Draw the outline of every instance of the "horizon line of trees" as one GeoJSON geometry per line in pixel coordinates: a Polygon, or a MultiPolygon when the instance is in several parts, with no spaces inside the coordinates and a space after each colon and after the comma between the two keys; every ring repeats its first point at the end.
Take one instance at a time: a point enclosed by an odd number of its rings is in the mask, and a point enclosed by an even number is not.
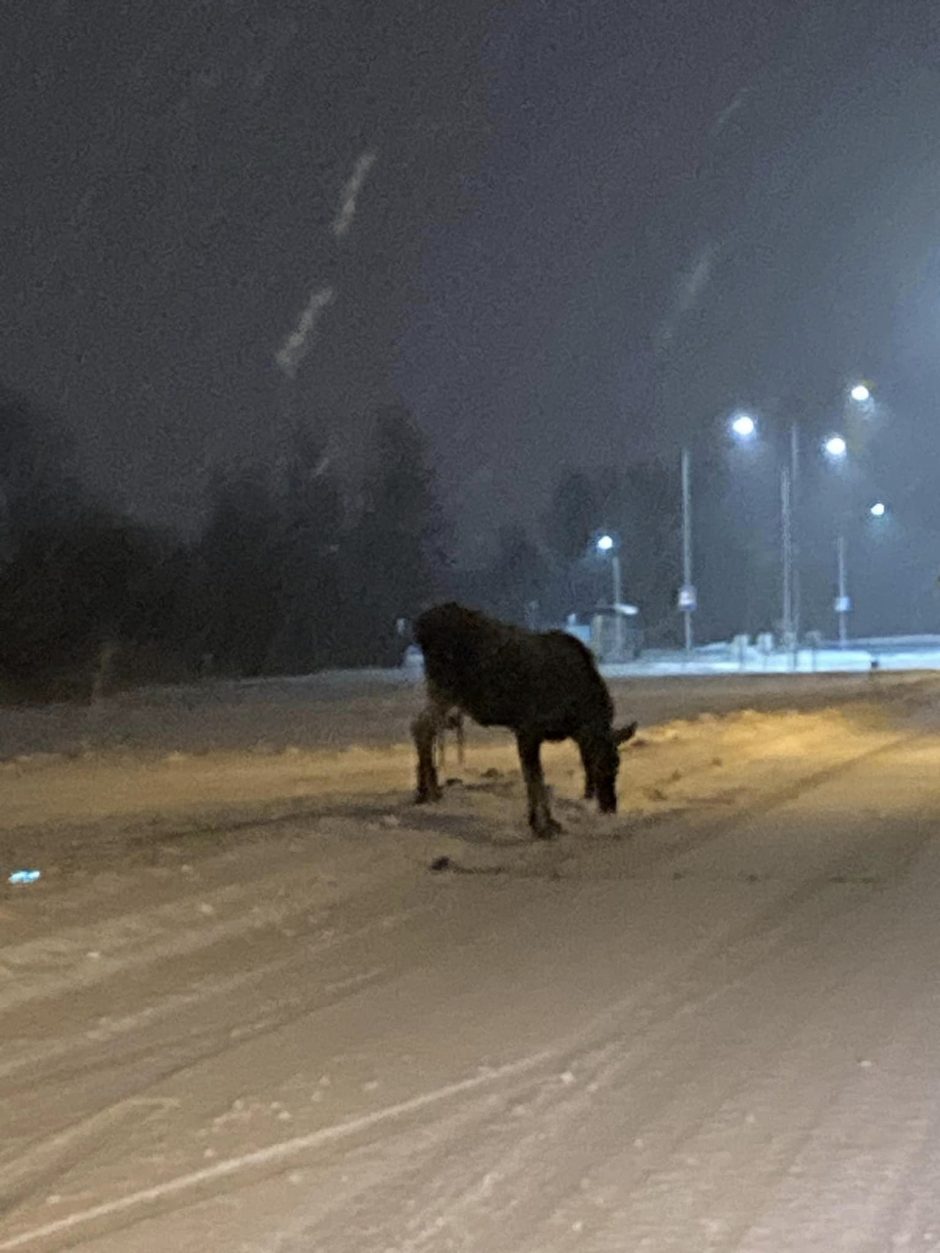
{"type": "Polygon", "coordinates": [[[477,570],[460,569],[452,558],[451,533],[424,437],[409,411],[395,403],[375,412],[361,481],[344,481],[334,466],[324,434],[299,421],[287,433],[278,463],[220,470],[210,482],[206,522],[189,542],[167,529],[144,525],[90,495],[68,471],[68,444],[45,415],[16,392],[0,388],[0,691],[7,699],[86,698],[111,688],[144,682],[183,681],[198,675],[251,676],[304,673],[331,666],[398,665],[407,641],[396,626],[438,598],[455,597],[511,621],[547,627],[610,597],[610,565],[592,543],[600,527],[620,534],[625,593],[642,608],[647,628],[664,642],[677,639],[678,476],[657,462],[594,473],[563,467],[543,516],[497,527],[489,559],[477,570]]]}

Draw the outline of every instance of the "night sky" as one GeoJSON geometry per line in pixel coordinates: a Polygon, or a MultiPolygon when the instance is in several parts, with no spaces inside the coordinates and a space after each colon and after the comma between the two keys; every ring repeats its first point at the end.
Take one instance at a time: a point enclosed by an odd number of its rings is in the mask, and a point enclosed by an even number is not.
{"type": "MultiPolygon", "coordinates": [[[[672,457],[686,437],[703,443],[735,404],[803,419],[810,434],[832,425],[844,383],[859,375],[876,380],[899,437],[883,454],[896,489],[934,471],[940,377],[940,9],[925,0],[788,3],[784,0],[534,0],[502,4],[463,0],[264,0],[140,0],[122,5],[69,0],[8,0],[0,17],[3,123],[0,139],[3,380],[69,417],[87,473],[121,504],[148,519],[194,523],[202,506],[208,469],[231,455],[268,456],[292,404],[321,417],[340,457],[353,461],[368,408],[400,395],[426,430],[466,542],[478,523],[538,510],[561,462],[591,465],[655,454],[672,457]],[[274,360],[316,293],[328,293],[293,379],[274,360]]],[[[940,531],[936,491],[922,487],[918,533],[940,531]]]]}

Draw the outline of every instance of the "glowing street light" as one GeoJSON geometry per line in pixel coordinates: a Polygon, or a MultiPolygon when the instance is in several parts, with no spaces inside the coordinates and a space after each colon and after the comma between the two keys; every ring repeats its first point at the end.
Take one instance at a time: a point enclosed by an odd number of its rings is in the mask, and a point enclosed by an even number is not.
{"type": "Polygon", "coordinates": [[[875,518],[880,518],[884,517],[887,511],[887,507],[883,501],[877,501],[870,506],[869,511],[870,515],[875,518]]]}
{"type": "Polygon", "coordinates": [[[847,445],[845,440],[841,435],[835,434],[828,437],[823,444],[823,449],[827,456],[834,459],[840,460],[846,456],[847,450],[847,445]]]}
{"type": "Polygon", "coordinates": [[[731,431],[738,439],[750,439],[756,434],[756,423],[752,416],[742,413],[735,416],[731,422],[731,431]]]}
{"type": "MultiPolygon", "coordinates": [[[[797,548],[795,529],[796,496],[799,456],[798,426],[794,421],[790,428],[789,451],[789,464],[780,470],[782,541],[782,568],[783,572],[782,597],[783,632],[787,648],[791,651],[794,668],[797,660],[797,642],[799,638],[799,575],[796,558],[797,548]]],[[[758,432],[758,423],[751,414],[739,411],[729,420],[729,428],[733,438],[742,443],[754,440],[758,432]]],[[[686,538],[684,547],[687,551],[690,544],[686,538]]],[[[687,628],[687,650],[689,645],[687,628]]],[[[691,564],[687,558],[686,567],[691,564]]]]}
{"type": "Polygon", "coordinates": [[[860,382],[851,387],[850,396],[853,401],[857,403],[863,404],[867,402],[871,399],[871,393],[870,388],[865,384],[860,382]]]}
{"type": "Polygon", "coordinates": [[[612,589],[615,618],[615,649],[617,661],[622,661],[624,645],[623,636],[623,626],[620,607],[623,598],[622,587],[622,576],[618,542],[616,537],[606,531],[596,537],[595,546],[597,551],[610,557],[611,563],[612,589]]]}

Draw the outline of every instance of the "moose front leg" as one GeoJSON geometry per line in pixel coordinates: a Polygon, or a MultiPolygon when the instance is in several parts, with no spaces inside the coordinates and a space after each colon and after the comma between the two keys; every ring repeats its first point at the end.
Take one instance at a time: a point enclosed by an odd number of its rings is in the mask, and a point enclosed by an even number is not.
{"type": "Polygon", "coordinates": [[[435,762],[435,746],[443,730],[446,712],[431,700],[424,710],[412,722],[412,732],[417,754],[417,784],[415,798],[415,803],[420,804],[439,800],[442,795],[435,762]]]}
{"type": "Polygon", "coordinates": [[[465,728],[464,715],[459,709],[452,719],[456,735],[457,751],[458,764],[462,767],[465,761],[465,728]]]}
{"type": "Polygon", "coordinates": [[[458,764],[463,767],[465,759],[465,741],[464,716],[461,710],[457,709],[448,712],[442,723],[442,727],[436,738],[437,750],[437,765],[439,770],[444,771],[446,760],[446,749],[447,731],[454,730],[456,737],[458,764]]]}
{"type": "Polygon", "coordinates": [[[541,740],[536,736],[523,733],[517,733],[517,744],[527,791],[529,824],[537,838],[549,839],[563,829],[551,816],[547,790],[544,781],[540,757],[541,740]]]}

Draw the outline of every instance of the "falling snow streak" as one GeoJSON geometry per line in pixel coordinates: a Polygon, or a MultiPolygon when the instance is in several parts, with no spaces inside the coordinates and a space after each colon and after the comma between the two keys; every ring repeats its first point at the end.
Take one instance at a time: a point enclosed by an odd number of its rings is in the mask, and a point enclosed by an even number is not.
{"type": "MultiPolygon", "coordinates": [[[[307,354],[317,325],[325,310],[334,301],[335,291],[331,285],[314,290],[303,311],[296,327],[275,355],[275,362],[288,378],[295,378],[300,365],[307,354]]],[[[350,176],[343,186],[337,211],[332,226],[332,233],[337,239],[341,239],[349,232],[354,219],[359,195],[378,154],[368,149],[357,158],[350,176]]]]}
{"type": "Polygon", "coordinates": [[[365,151],[356,161],[352,173],[342,189],[339,208],[332,227],[335,238],[343,238],[348,232],[354,219],[358,197],[378,154],[373,151],[365,151]]]}
{"type": "Polygon", "coordinates": [[[328,306],[332,303],[335,294],[332,287],[323,287],[313,292],[304,309],[297,324],[274,357],[278,366],[291,380],[295,377],[302,361],[308,352],[316,326],[328,306]]]}
{"type": "Polygon", "coordinates": [[[681,274],[677,283],[670,312],[660,327],[656,337],[656,347],[659,352],[666,351],[671,345],[682,319],[698,305],[712,277],[721,248],[719,244],[710,241],[700,249],[687,269],[681,274]]]}
{"type": "Polygon", "coordinates": [[[708,134],[713,138],[722,132],[727,124],[744,104],[750,92],[751,87],[742,87],[733,97],[727,106],[720,111],[708,134]]]}

